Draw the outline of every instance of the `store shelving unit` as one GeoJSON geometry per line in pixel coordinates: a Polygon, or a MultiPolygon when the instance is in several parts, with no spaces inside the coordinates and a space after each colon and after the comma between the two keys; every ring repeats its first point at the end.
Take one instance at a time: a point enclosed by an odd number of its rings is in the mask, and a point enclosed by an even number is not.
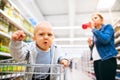
{"type": "MultiPolygon", "coordinates": [[[[11,58],[11,55],[8,53],[0,51],[0,60],[5,59],[11,58]]],[[[6,38],[10,40],[10,35],[7,34],[1,31],[0,32],[0,36],[4,36],[4,38],[6,38]]],[[[0,47],[1,49],[1,45],[0,47]]]]}
{"type": "Polygon", "coordinates": [[[33,26],[29,23],[30,22],[26,20],[19,12],[16,7],[14,7],[13,3],[12,3],[8,0],[6,0],[6,4],[10,6],[9,7],[7,6],[6,6],[4,11],[0,6],[0,60],[5,59],[11,58],[11,55],[9,53],[9,49],[8,51],[4,50],[4,51],[2,50],[6,48],[2,47],[4,46],[8,48],[6,49],[10,48],[8,47],[9,43],[11,37],[10,37],[13,32],[17,30],[22,30],[27,34],[25,35],[29,36],[29,40],[32,36],[33,26]],[[22,20],[24,21],[20,21],[19,16],[21,19],[22,20]],[[31,27],[30,28],[29,30],[27,26],[31,27]],[[3,41],[7,41],[7,44],[6,42],[3,41]],[[17,15],[14,15],[15,13],[17,15]],[[12,29],[9,28],[13,27],[12,28],[12,29]],[[13,17],[14,16],[15,16],[17,17],[13,17]],[[13,12],[14,14],[12,14],[13,12]],[[16,18],[16,20],[14,19],[16,18]],[[6,43],[6,45],[4,44],[6,43]],[[11,15],[13,16],[10,16],[11,15]]]}
{"type": "Polygon", "coordinates": [[[7,15],[1,10],[0,11],[1,15],[3,15],[10,23],[14,24],[14,26],[22,30],[31,36],[33,35],[26,29],[19,24],[18,24],[11,18],[7,15]]]}
{"type": "Polygon", "coordinates": [[[10,35],[1,31],[0,30],[0,35],[1,35],[10,39],[10,35]]]}
{"type": "Polygon", "coordinates": [[[2,52],[0,52],[0,60],[12,58],[10,54],[2,52]]]}
{"type": "Polygon", "coordinates": [[[118,51],[119,53],[120,47],[119,43],[120,45],[120,19],[116,20],[118,21],[115,21],[114,27],[115,35],[114,33],[115,40],[115,44],[116,48],[118,51]]]}
{"type": "MultiPolygon", "coordinates": [[[[8,60],[13,58],[12,57],[9,53],[9,44],[11,37],[11,35],[14,31],[19,30],[23,30],[26,34],[27,38],[29,35],[29,40],[32,36],[32,30],[30,29],[34,28],[32,26],[29,22],[26,21],[24,17],[23,18],[19,12],[19,15],[17,10],[18,9],[14,8],[14,7],[9,1],[9,0],[8,1],[6,0],[9,4],[11,4],[12,8],[13,10],[13,7],[15,11],[8,10],[11,8],[6,7],[9,9],[6,9],[6,11],[2,10],[0,5],[0,61],[7,60],[5,61],[10,61],[8,60]],[[13,13],[17,14],[15,16],[17,16],[16,17],[12,17],[15,15],[12,14],[13,13]],[[20,18],[19,20],[18,16],[20,16],[22,21],[20,21],[20,18]],[[29,29],[27,26],[32,27],[32,28],[29,29]],[[14,19],[17,17],[17,19],[17,20],[14,19]],[[9,12],[6,12],[7,10],[9,12]],[[15,12],[16,10],[17,12],[15,12]],[[11,15],[13,16],[10,16],[11,15]]],[[[17,75],[11,74],[5,75],[1,77],[1,73],[0,75],[0,78],[5,79],[7,78],[5,77],[10,78],[15,76],[17,75]]],[[[20,75],[22,74],[18,75],[16,76],[22,76],[20,75]]],[[[27,39],[26,40],[27,42],[27,39]]]]}
{"type": "Polygon", "coordinates": [[[118,52],[118,55],[116,56],[117,60],[117,71],[116,80],[120,80],[120,18],[118,18],[115,22],[114,20],[114,25],[113,23],[115,34],[114,33],[115,41],[115,46],[118,52]]]}

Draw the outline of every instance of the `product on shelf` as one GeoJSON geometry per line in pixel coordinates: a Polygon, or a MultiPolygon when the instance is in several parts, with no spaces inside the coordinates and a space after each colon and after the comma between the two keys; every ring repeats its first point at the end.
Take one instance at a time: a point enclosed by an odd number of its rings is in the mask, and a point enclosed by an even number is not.
{"type": "Polygon", "coordinates": [[[4,1],[4,6],[1,6],[5,9],[2,9],[0,8],[4,13],[8,16],[16,23],[20,26],[24,27],[26,29],[30,32],[33,33],[33,27],[31,23],[28,23],[30,22],[26,20],[20,13],[21,12],[17,12],[19,11],[8,1],[10,0],[5,0],[3,1],[4,0],[0,1],[1,3],[2,1],[1,5],[4,1]]]}
{"type": "Polygon", "coordinates": [[[11,72],[15,71],[13,72],[18,71],[16,72],[21,71],[25,71],[25,66],[13,65],[12,66],[12,62],[11,65],[4,65],[0,66],[0,73],[5,72],[9,72],[7,71],[11,72]]]}
{"type": "Polygon", "coordinates": [[[8,32],[9,35],[12,35],[12,33],[20,29],[18,29],[18,28],[13,25],[14,24],[9,23],[9,27],[8,32]]]}
{"type": "Polygon", "coordinates": [[[9,39],[2,36],[0,36],[0,52],[4,52],[9,53],[9,42],[10,40],[9,39]]]}
{"type": "Polygon", "coordinates": [[[0,0],[0,9],[4,10],[4,6],[5,6],[7,0],[0,0]]]}
{"type": "Polygon", "coordinates": [[[27,42],[31,42],[32,40],[31,41],[31,36],[30,36],[26,34],[25,40],[23,41],[27,42]]]}
{"type": "Polygon", "coordinates": [[[9,47],[10,38],[13,32],[14,32],[21,29],[25,32],[26,36],[25,40],[23,41],[28,42],[32,41],[31,40],[31,36],[33,35],[31,35],[33,32],[33,26],[28,22],[30,21],[26,21],[28,20],[24,18],[26,17],[22,16],[22,15],[9,0],[0,0],[0,60],[4,59],[11,58],[11,56],[6,56],[9,54],[5,54],[10,52],[9,47]]]}
{"type": "Polygon", "coordinates": [[[0,31],[2,31],[6,33],[8,32],[8,29],[9,23],[4,17],[0,15],[0,31]]]}
{"type": "Polygon", "coordinates": [[[6,0],[6,2],[4,6],[4,10],[3,10],[5,14],[9,16],[12,20],[16,22],[17,24],[22,26],[32,33],[33,33],[33,29],[32,24],[31,24],[19,13],[17,9],[15,9],[13,5],[8,1],[6,0]]]}
{"type": "Polygon", "coordinates": [[[114,28],[115,34],[114,32],[115,43],[114,41],[116,49],[119,50],[120,50],[120,46],[119,48],[120,44],[120,23],[118,22],[119,23],[115,23],[117,24],[113,26],[116,28],[114,28]]]}
{"type": "Polygon", "coordinates": [[[33,28],[24,18],[23,23],[23,25],[26,29],[32,33],[33,33],[33,28]]]}

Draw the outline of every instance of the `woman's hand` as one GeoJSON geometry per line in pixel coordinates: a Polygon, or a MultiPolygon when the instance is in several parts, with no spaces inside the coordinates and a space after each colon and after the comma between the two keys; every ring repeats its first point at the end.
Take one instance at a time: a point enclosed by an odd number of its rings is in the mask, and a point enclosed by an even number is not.
{"type": "Polygon", "coordinates": [[[93,42],[91,38],[88,38],[88,42],[87,40],[89,46],[92,46],[93,42]]]}

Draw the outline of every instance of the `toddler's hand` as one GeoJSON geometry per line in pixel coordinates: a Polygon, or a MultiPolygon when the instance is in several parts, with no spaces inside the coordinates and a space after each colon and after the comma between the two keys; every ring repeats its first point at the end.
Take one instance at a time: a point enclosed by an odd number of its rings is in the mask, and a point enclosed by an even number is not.
{"type": "Polygon", "coordinates": [[[65,59],[64,59],[60,61],[61,62],[59,63],[64,65],[64,67],[68,67],[69,65],[69,61],[65,59]]]}
{"type": "Polygon", "coordinates": [[[19,31],[14,32],[11,37],[12,40],[15,41],[20,41],[24,40],[26,35],[25,34],[22,30],[17,30],[19,31]]]}

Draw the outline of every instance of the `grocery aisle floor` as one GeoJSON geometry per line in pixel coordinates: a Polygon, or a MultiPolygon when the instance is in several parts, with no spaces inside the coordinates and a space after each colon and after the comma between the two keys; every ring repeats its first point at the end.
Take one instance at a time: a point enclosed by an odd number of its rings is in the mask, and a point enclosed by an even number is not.
{"type": "Polygon", "coordinates": [[[72,69],[72,71],[69,69],[68,68],[67,80],[94,80],[92,78],[80,70],[76,69],[72,69]]]}

